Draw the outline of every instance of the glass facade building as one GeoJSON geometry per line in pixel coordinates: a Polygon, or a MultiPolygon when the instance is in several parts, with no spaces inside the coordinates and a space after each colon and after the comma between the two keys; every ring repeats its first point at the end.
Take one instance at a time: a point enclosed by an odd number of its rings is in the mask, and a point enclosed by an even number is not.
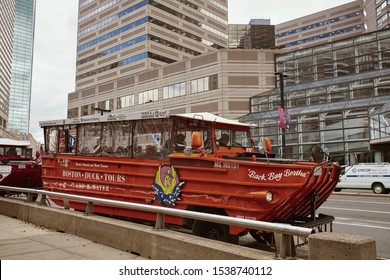
{"type": "Polygon", "coordinates": [[[310,158],[311,148],[319,143],[323,149],[327,148],[334,160],[344,164],[349,164],[357,162],[377,162],[390,160],[388,145],[390,145],[390,109],[388,104],[390,100],[390,30],[384,30],[278,55],[276,59],[276,72],[283,74],[278,76],[278,80],[282,75],[284,104],[288,111],[287,126],[283,131],[278,111],[281,103],[280,80],[276,89],[258,95],[250,99],[251,113],[241,119],[243,121],[256,124],[258,128],[253,131],[256,140],[261,141],[263,137],[269,137],[274,144],[274,151],[281,156],[283,133],[286,145],[283,156],[304,159],[310,158]]]}
{"type": "Polygon", "coordinates": [[[241,49],[270,49],[275,48],[275,26],[270,24],[270,20],[264,19],[252,19],[249,24],[229,24],[229,48],[232,49],[238,48],[241,49]]]}
{"type": "Polygon", "coordinates": [[[10,95],[8,128],[17,130],[22,133],[28,133],[29,131],[30,108],[31,92],[32,66],[35,18],[35,0],[15,0],[15,13],[13,33],[12,63],[11,72],[11,91],[10,95]]]}
{"type": "Polygon", "coordinates": [[[14,0],[2,0],[0,3],[0,68],[0,137],[3,136],[3,132],[7,126],[8,120],[9,99],[10,93],[11,76],[12,54],[13,33],[14,9],[14,0]]]}

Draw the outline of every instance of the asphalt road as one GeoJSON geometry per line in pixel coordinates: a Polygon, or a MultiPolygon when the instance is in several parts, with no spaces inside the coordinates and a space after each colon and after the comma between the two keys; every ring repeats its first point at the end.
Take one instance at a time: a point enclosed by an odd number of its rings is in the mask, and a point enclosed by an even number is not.
{"type": "Polygon", "coordinates": [[[333,230],[335,232],[345,233],[368,236],[372,236],[376,242],[377,254],[378,258],[390,259],[390,195],[374,195],[369,191],[365,192],[363,191],[356,194],[356,192],[342,190],[342,192],[331,195],[328,199],[316,212],[334,216],[333,230]]]}

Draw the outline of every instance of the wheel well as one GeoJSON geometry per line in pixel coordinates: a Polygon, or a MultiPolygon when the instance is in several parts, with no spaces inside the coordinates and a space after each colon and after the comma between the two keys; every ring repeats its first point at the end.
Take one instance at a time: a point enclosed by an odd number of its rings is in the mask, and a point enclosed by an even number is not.
{"type": "Polygon", "coordinates": [[[375,184],[379,184],[384,187],[384,184],[380,182],[373,182],[371,186],[371,189],[375,184]]]}
{"type": "MultiPolygon", "coordinates": [[[[224,216],[228,216],[225,210],[220,208],[216,208],[203,206],[195,206],[191,205],[187,207],[186,210],[191,211],[205,213],[219,215],[224,216]]],[[[188,218],[183,218],[183,225],[189,228],[192,228],[192,225],[194,221],[194,219],[188,218]]]]}

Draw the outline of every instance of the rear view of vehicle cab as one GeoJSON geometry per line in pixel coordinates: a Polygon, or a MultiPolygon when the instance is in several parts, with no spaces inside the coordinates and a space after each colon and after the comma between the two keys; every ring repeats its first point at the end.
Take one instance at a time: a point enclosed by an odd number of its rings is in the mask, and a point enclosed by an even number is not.
{"type": "Polygon", "coordinates": [[[389,193],[390,189],[390,163],[362,163],[349,166],[344,166],[341,171],[340,182],[336,185],[335,191],[340,191],[343,189],[351,189],[372,190],[376,194],[382,194],[389,193]]]}

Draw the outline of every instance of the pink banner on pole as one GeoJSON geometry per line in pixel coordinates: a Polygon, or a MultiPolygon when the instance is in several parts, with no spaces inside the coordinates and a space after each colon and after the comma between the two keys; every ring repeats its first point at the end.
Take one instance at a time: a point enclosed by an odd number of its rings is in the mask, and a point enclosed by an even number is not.
{"type": "Polygon", "coordinates": [[[279,106],[278,110],[280,122],[279,123],[279,128],[284,128],[285,126],[285,122],[284,109],[280,107],[279,106]]]}

